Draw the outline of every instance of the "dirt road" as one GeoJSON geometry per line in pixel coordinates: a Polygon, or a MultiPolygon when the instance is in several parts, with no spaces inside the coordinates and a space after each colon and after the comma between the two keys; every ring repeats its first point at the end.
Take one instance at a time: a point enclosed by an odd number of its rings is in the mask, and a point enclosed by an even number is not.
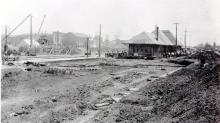
{"type": "Polygon", "coordinates": [[[53,122],[57,123],[62,122],[87,122],[94,118],[98,113],[116,103],[122,98],[138,90],[142,87],[154,81],[155,80],[181,68],[181,66],[161,60],[154,60],[150,61],[142,60],[126,60],[104,59],[93,59],[91,60],[84,60],[50,63],[46,66],[39,67],[33,66],[24,66],[25,69],[21,69],[17,68],[16,70],[8,69],[4,69],[2,79],[2,104],[1,102],[2,110],[2,122],[18,123],[19,122],[26,123],[53,122]]]}

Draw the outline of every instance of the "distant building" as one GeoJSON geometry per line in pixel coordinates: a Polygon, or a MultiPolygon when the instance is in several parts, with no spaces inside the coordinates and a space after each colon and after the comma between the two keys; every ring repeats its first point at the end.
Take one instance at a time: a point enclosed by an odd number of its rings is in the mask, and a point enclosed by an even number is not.
{"type": "Polygon", "coordinates": [[[59,47],[59,46],[70,47],[82,48],[86,48],[87,44],[87,37],[89,37],[85,34],[81,33],[74,33],[70,32],[66,33],[58,32],[53,32],[53,44],[59,47]]]}
{"type": "MultiPolygon", "coordinates": [[[[100,48],[99,47],[99,35],[95,35],[90,41],[91,48],[96,49],[100,48]]],[[[101,42],[100,40],[101,49],[104,44],[103,39],[101,36],[101,42]]]]}
{"type": "Polygon", "coordinates": [[[216,49],[216,44],[217,43],[213,42],[213,48],[216,49]]]}
{"type": "Polygon", "coordinates": [[[58,32],[53,32],[52,36],[53,34],[53,43],[56,47],[60,47],[62,44],[63,33],[56,31],[58,32]]]}
{"type": "Polygon", "coordinates": [[[85,34],[81,33],[73,33],[74,37],[75,36],[74,40],[76,43],[76,47],[79,48],[84,48],[84,50],[87,46],[87,39],[89,37],[85,34]]]}

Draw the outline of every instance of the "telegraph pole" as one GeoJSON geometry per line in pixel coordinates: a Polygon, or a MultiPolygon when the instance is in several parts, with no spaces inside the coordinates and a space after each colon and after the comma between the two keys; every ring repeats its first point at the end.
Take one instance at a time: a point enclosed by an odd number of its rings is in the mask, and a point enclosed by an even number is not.
{"type": "Polygon", "coordinates": [[[59,46],[59,31],[57,31],[56,38],[56,48],[60,47],[59,46]]]}
{"type": "Polygon", "coordinates": [[[98,53],[100,58],[101,54],[101,25],[100,23],[100,27],[99,38],[99,52],[98,53]]]}
{"type": "Polygon", "coordinates": [[[6,53],[7,47],[7,37],[8,39],[7,32],[8,32],[7,29],[7,24],[5,27],[5,42],[4,49],[4,53],[6,53]]]}
{"type": "Polygon", "coordinates": [[[86,50],[87,48],[87,55],[86,53],[87,57],[88,59],[88,56],[89,52],[88,54],[89,46],[89,37],[87,37],[87,45],[86,50]]]}
{"type": "Polygon", "coordinates": [[[187,30],[183,31],[185,32],[184,39],[185,49],[186,51],[186,38],[187,30]]]}
{"type": "Polygon", "coordinates": [[[175,22],[177,23],[174,23],[176,27],[176,42],[175,46],[176,44],[175,49],[176,51],[175,52],[177,56],[177,43],[178,39],[177,34],[177,25],[180,23],[175,22]]]}
{"type": "Polygon", "coordinates": [[[32,15],[30,15],[30,49],[32,46],[33,41],[32,36],[32,15]]]}

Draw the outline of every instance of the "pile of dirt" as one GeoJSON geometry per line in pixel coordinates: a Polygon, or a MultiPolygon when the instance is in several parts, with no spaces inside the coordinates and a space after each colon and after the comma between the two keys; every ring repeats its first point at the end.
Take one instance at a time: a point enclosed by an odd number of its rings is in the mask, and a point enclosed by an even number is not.
{"type": "Polygon", "coordinates": [[[195,62],[189,59],[171,59],[173,60],[168,60],[168,62],[177,64],[187,66],[195,62]]]}
{"type": "Polygon", "coordinates": [[[114,104],[109,108],[99,113],[93,120],[93,122],[150,122],[148,123],[155,122],[219,122],[219,114],[218,105],[216,96],[218,92],[219,88],[219,82],[217,77],[216,64],[210,63],[202,69],[199,65],[191,65],[178,71],[171,75],[166,78],[161,78],[155,81],[147,86],[132,94],[128,96],[121,99],[119,103],[114,104]]]}
{"type": "Polygon", "coordinates": [[[22,71],[21,69],[8,69],[10,70],[6,70],[2,71],[1,76],[1,80],[3,80],[7,78],[19,75],[22,71]]]}
{"type": "Polygon", "coordinates": [[[103,66],[118,66],[120,65],[116,63],[116,60],[112,59],[104,59],[98,63],[100,64],[98,65],[103,66]]]}
{"type": "Polygon", "coordinates": [[[119,82],[125,84],[130,83],[135,79],[137,79],[142,77],[146,74],[142,73],[134,72],[130,72],[125,75],[121,76],[117,76],[113,77],[113,81],[115,82],[119,82]]]}
{"type": "Polygon", "coordinates": [[[34,106],[37,109],[42,110],[40,111],[44,113],[41,113],[38,120],[43,123],[46,122],[54,122],[58,123],[63,122],[67,120],[69,121],[73,120],[80,115],[83,115],[84,111],[91,107],[89,103],[89,98],[91,97],[91,93],[89,89],[89,86],[83,84],[75,89],[69,90],[68,89],[65,93],[52,95],[39,99],[35,100],[34,102],[34,106]]]}
{"type": "Polygon", "coordinates": [[[26,66],[30,66],[30,65],[38,67],[47,66],[46,64],[42,63],[32,62],[28,61],[24,63],[26,66]]]}
{"type": "Polygon", "coordinates": [[[99,93],[101,93],[105,88],[114,86],[113,82],[109,79],[108,79],[104,81],[103,81],[93,84],[92,84],[88,87],[90,87],[90,90],[95,91],[99,93]]]}
{"type": "Polygon", "coordinates": [[[191,55],[190,58],[199,59],[202,57],[208,60],[213,60],[214,61],[218,58],[220,58],[219,54],[216,53],[216,52],[209,50],[211,51],[207,50],[201,50],[203,51],[198,51],[191,55]]]}
{"type": "Polygon", "coordinates": [[[71,75],[75,74],[73,69],[68,68],[66,69],[61,69],[57,67],[51,67],[47,69],[43,72],[47,74],[58,75],[71,75]]]}
{"type": "Polygon", "coordinates": [[[33,105],[24,105],[26,106],[22,106],[20,110],[16,112],[11,113],[10,116],[16,116],[14,117],[21,115],[26,115],[30,114],[30,110],[32,110],[34,108],[33,105]]]}
{"type": "Polygon", "coordinates": [[[73,75],[78,76],[78,75],[80,76],[84,74],[79,74],[79,71],[83,72],[82,71],[86,72],[95,71],[101,70],[101,68],[96,66],[91,67],[87,67],[85,66],[83,67],[73,67],[75,68],[67,67],[50,67],[45,69],[43,73],[45,74],[56,75],[73,75]]]}

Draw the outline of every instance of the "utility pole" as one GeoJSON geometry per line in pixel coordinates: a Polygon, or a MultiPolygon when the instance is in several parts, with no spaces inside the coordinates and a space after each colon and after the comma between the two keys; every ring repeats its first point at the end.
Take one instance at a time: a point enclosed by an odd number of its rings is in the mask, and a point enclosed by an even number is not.
{"type": "Polygon", "coordinates": [[[57,31],[56,40],[56,48],[58,48],[59,44],[59,31],[57,31]]]}
{"type": "Polygon", "coordinates": [[[33,41],[32,36],[32,15],[30,15],[30,49],[32,46],[33,41]]]}
{"type": "Polygon", "coordinates": [[[185,49],[186,51],[186,38],[187,30],[183,31],[185,32],[184,39],[185,49]]]}
{"type": "Polygon", "coordinates": [[[100,58],[101,54],[101,25],[100,23],[100,27],[99,38],[99,52],[98,53],[100,58]]]}
{"type": "Polygon", "coordinates": [[[87,53],[86,54],[88,59],[89,52],[88,54],[89,46],[89,37],[87,37],[87,49],[86,47],[87,51],[87,53]]]}
{"type": "Polygon", "coordinates": [[[8,32],[7,29],[7,24],[5,27],[5,42],[4,49],[4,53],[6,53],[7,47],[7,37],[8,39],[7,32],[8,32]]]}
{"type": "Polygon", "coordinates": [[[175,22],[177,23],[174,23],[176,27],[176,42],[175,46],[176,44],[175,49],[175,53],[177,56],[177,43],[178,39],[177,34],[177,25],[180,23],[175,22]]]}

